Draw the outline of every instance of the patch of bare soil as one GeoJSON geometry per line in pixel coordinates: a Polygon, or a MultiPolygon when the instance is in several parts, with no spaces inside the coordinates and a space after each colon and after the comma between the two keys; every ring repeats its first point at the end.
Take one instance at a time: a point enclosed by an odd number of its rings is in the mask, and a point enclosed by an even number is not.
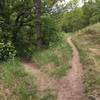
{"type": "Polygon", "coordinates": [[[100,56],[100,49],[98,49],[90,48],[90,51],[94,53],[98,56],[100,56]]]}
{"type": "Polygon", "coordinates": [[[41,72],[37,65],[33,64],[30,62],[22,62],[22,65],[25,67],[26,71],[30,72],[31,73],[37,78],[40,89],[43,90],[47,88],[55,89],[58,93],[57,100],[88,100],[85,97],[83,91],[84,93],[83,84],[83,71],[82,66],[80,62],[79,54],[76,47],[74,45],[71,40],[71,38],[68,38],[68,42],[70,46],[71,46],[73,51],[73,55],[71,63],[72,68],[69,71],[69,73],[66,73],[66,75],[60,79],[56,79],[56,80],[52,78],[48,77],[43,73],[41,72]]]}

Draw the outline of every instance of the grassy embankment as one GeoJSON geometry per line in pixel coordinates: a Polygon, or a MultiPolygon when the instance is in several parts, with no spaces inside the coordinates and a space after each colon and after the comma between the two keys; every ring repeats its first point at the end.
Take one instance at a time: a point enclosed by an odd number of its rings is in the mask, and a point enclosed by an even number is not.
{"type": "Polygon", "coordinates": [[[88,95],[100,96],[100,23],[96,23],[98,24],[92,25],[82,30],[77,33],[76,34],[73,38],[73,40],[77,47],[80,53],[81,62],[83,63],[85,71],[85,89],[88,95]]]}

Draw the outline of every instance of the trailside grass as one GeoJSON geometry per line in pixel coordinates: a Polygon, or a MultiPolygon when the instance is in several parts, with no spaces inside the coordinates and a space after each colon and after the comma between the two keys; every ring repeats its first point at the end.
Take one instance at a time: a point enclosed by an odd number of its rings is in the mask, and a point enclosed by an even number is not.
{"type": "Polygon", "coordinates": [[[0,63],[0,100],[56,100],[57,97],[56,92],[50,89],[45,89],[47,90],[40,91],[38,87],[37,80],[34,76],[29,73],[25,72],[25,70],[23,66],[21,65],[20,60],[14,59],[16,60],[10,60],[6,62],[0,63]]]}
{"type": "Polygon", "coordinates": [[[90,26],[82,30],[81,30],[73,36],[73,40],[77,47],[80,53],[81,62],[83,63],[85,71],[84,81],[85,85],[85,92],[86,92],[88,96],[92,95],[96,97],[96,96],[100,97],[100,55],[98,53],[100,53],[100,23],[96,23],[98,24],[92,25],[90,26]],[[98,51],[97,53],[96,53],[91,50],[94,49],[98,51]]]}
{"type": "Polygon", "coordinates": [[[0,100],[38,100],[37,95],[37,88],[35,80],[36,80],[35,78],[27,74],[24,70],[19,61],[20,60],[9,60],[9,61],[1,63],[0,66],[0,100]]]}
{"type": "Polygon", "coordinates": [[[60,39],[62,39],[56,43],[57,44],[52,47],[48,49],[36,52],[33,54],[33,61],[36,63],[38,63],[41,69],[41,71],[45,72],[47,75],[52,76],[57,78],[58,76],[58,78],[64,76],[70,67],[70,63],[71,59],[72,51],[68,43],[67,42],[67,37],[66,33],[61,33],[62,35],[60,39]]]}

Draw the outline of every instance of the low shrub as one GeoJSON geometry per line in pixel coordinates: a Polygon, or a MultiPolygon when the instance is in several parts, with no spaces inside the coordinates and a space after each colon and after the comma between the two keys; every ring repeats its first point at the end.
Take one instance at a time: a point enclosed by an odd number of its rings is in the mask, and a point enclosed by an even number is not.
{"type": "Polygon", "coordinates": [[[16,53],[16,51],[14,47],[11,42],[3,43],[2,41],[0,44],[0,61],[4,61],[8,59],[13,59],[15,57],[16,53]]]}

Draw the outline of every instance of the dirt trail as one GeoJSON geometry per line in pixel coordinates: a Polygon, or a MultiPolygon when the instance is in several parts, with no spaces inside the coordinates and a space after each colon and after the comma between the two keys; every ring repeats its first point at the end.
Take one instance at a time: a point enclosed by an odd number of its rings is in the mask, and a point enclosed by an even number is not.
{"type": "Polygon", "coordinates": [[[66,73],[66,75],[60,79],[56,79],[56,80],[52,78],[50,80],[50,77],[48,77],[37,68],[37,65],[33,64],[29,62],[22,62],[22,65],[25,67],[26,71],[31,72],[37,79],[41,90],[43,90],[47,88],[56,89],[54,90],[58,91],[58,93],[57,100],[83,100],[87,100],[86,98],[84,99],[84,97],[83,90],[84,92],[82,81],[83,71],[82,66],[80,62],[79,54],[76,47],[74,45],[71,40],[71,38],[67,38],[69,39],[67,40],[70,46],[72,47],[73,55],[71,63],[72,68],[70,69],[68,73],[66,73]]]}
{"type": "Polygon", "coordinates": [[[71,63],[72,67],[67,75],[62,78],[59,82],[59,90],[60,90],[58,95],[58,99],[56,100],[86,100],[86,98],[84,98],[84,93],[82,92],[84,92],[82,79],[83,73],[82,65],[81,65],[78,51],[77,50],[77,49],[72,42],[71,38],[67,38],[69,39],[67,40],[69,44],[72,48],[73,54],[71,55],[73,55],[71,63]]]}
{"type": "Polygon", "coordinates": [[[38,67],[39,66],[30,62],[24,61],[22,61],[22,65],[23,65],[26,71],[26,72],[30,72],[33,76],[34,74],[34,76],[37,80],[39,87],[40,91],[42,91],[46,89],[54,89],[54,87],[53,84],[54,86],[53,82],[54,84],[53,79],[48,78],[44,73],[42,73],[38,67]]]}
{"type": "Polygon", "coordinates": [[[67,40],[69,44],[72,48],[73,53],[72,56],[73,56],[72,59],[71,64],[72,68],[70,69],[69,73],[60,80],[59,81],[58,88],[59,86],[59,90],[58,99],[56,100],[86,100],[84,97],[83,90],[83,86],[82,81],[83,71],[82,66],[80,62],[79,54],[76,47],[74,45],[71,40],[71,38],[67,38],[69,39],[67,40]]]}

